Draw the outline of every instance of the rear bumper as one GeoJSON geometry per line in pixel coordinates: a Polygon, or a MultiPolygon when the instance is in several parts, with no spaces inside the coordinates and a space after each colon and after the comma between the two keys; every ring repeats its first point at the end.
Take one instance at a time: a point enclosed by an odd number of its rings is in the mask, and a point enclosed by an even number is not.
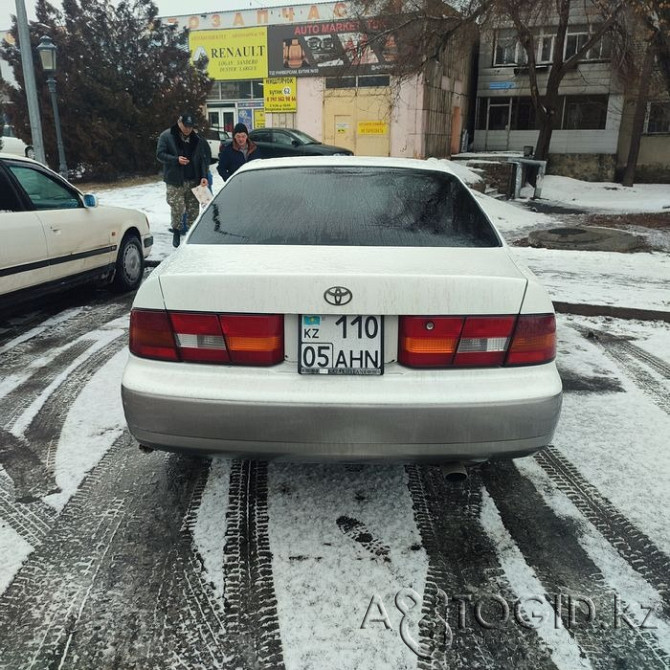
{"type": "Polygon", "coordinates": [[[130,357],[122,383],[123,406],[130,431],[141,444],[159,449],[227,454],[232,456],[294,460],[387,460],[410,461],[471,460],[526,455],[550,443],[561,411],[561,383],[554,364],[515,369],[467,370],[444,373],[410,371],[399,366],[389,366],[383,376],[373,379],[295,375],[295,366],[258,369],[162,363],[130,357]]]}

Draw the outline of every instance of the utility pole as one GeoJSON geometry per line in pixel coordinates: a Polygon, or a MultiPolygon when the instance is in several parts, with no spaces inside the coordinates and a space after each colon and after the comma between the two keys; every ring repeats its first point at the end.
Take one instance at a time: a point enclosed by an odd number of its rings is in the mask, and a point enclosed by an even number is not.
{"type": "Polygon", "coordinates": [[[31,131],[32,145],[34,149],[36,159],[46,165],[46,160],[36,86],[34,69],[28,23],[24,0],[15,0],[17,15],[17,26],[24,78],[24,83],[31,131]]]}

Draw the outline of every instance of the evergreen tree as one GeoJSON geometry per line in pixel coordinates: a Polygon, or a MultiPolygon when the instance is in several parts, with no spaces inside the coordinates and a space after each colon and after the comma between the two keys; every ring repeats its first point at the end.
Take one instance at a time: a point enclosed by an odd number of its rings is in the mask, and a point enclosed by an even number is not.
{"type": "MultiPolygon", "coordinates": [[[[136,0],[114,4],[108,0],[64,0],[62,13],[45,0],[38,0],[36,11],[37,21],[29,23],[33,50],[42,35],[50,36],[58,50],[57,90],[67,165],[85,179],[112,179],[128,175],[149,174],[157,170],[155,151],[158,133],[175,122],[180,110],[189,109],[197,113],[204,104],[212,82],[206,74],[204,60],[192,65],[188,48],[188,32],[162,22],[157,16],[157,8],[152,0],[136,0]]],[[[17,87],[5,86],[10,102],[10,114],[19,136],[27,141],[30,131],[16,23],[11,31],[18,43],[14,46],[3,43],[0,53],[14,69],[17,87]]],[[[53,168],[57,164],[57,157],[54,122],[46,80],[37,55],[34,50],[35,68],[47,160],[53,168]]]]}

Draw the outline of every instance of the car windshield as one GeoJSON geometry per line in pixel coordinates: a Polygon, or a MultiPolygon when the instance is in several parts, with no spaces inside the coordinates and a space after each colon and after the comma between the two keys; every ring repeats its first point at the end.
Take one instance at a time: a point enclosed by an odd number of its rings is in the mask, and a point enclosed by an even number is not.
{"type": "Polygon", "coordinates": [[[290,132],[303,144],[322,144],[318,141],[307,134],[301,131],[295,129],[290,132]]]}
{"type": "Polygon", "coordinates": [[[312,245],[351,246],[458,247],[495,247],[501,244],[494,229],[469,192],[457,179],[447,173],[432,171],[382,167],[342,167],[327,166],[261,169],[235,174],[216,196],[193,230],[188,242],[194,244],[312,245]]]}

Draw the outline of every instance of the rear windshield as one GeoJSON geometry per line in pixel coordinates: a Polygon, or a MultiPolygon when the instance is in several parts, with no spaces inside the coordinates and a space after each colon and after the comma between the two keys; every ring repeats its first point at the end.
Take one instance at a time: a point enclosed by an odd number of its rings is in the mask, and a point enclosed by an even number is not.
{"type": "Polygon", "coordinates": [[[239,173],[233,176],[203,215],[189,238],[190,244],[321,245],[339,246],[486,247],[501,246],[496,233],[466,188],[448,173],[392,168],[326,166],[277,168],[239,173]]]}

